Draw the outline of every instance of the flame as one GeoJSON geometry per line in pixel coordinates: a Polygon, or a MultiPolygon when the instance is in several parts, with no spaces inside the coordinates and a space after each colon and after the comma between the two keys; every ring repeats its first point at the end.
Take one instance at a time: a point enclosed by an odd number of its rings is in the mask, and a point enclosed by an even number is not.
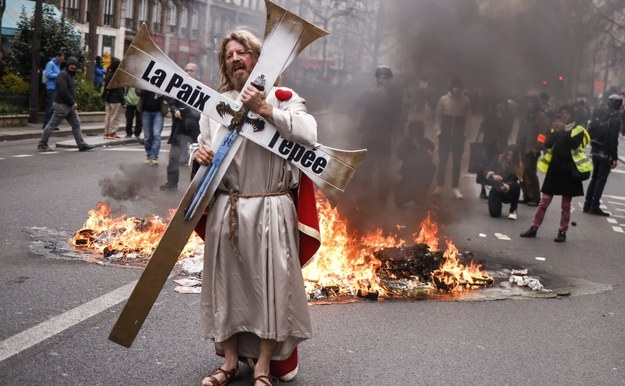
{"type": "Polygon", "coordinates": [[[443,255],[444,261],[440,268],[432,272],[432,280],[438,288],[452,292],[464,291],[469,289],[473,286],[479,285],[480,286],[493,284],[493,280],[489,275],[481,270],[481,265],[477,265],[472,262],[467,266],[461,264],[458,258],[459,253],[457,249],[450,240],[446,240],[447,248],[443,255]]]}
{"type": "MultiPolygon", "coordinates": [[[[375,292],[382,296],[394,296],[393,292],[384,286],[376,273],[382,262],[374,256],[376,252],[386,248],[400,248],[406,246],[406,242],[396,236],[383,234],[382,229],[377,229],[373,232],[360,237],[350,236],[348,221],[342,218],[336,209],[318,195],[317,202],[320,218],[320,226],[322,245],[314,258],[303,270],[307,294],[323,288],[329,288],[335,293],[331,295],[340,295],[375,292]]],[[[443,253],[444,261],[441,267],[432,274],[432,282],[437,288],[452,292],[462,291],[479,284],[484,285],[490,279],[489,285],[493,280],[484,272],[480,270],[481,266],[471,263],[468,267],[461,264],[458,259],[459,253],[451,241],[447,241],[447,250],[443,253]]],[[[429,212],[420,226],[420,230],[412,235],[415,244],[426,244],[431,252],[438,251],[439,241],[437,234],[439,230],[438,225],[433,220],[429,212]]],[[[412,289],[424,284],[418,282],[418,278],[414,278],[415,282],[411,283],[412,289]]]]}
{"type": "MultiPolygon", "coordinates": [[[[359,236],[349,230],[349,222],[318,193],[317,197],[322,243],[316,255],[302,271],[307,293],[312,294],[316,291],[324,290],[332,297],[361,294],[385,297],[406,296],[390,288],[379,278],[377,273],[383,262],[375,257],[377,252],[390,248],[402,248],[407,246],[406,241],[395,235],[385,235],[381,229],[359,236]]],[[[68,241],[77,248],[96,254],[108,256],[115,254],[121,258],[147,260],[151,256],[175,212],[170,210],[168,220],[164,221],[156,215],[142,219],[124,216],[112,217],[110,206],[99,201],[94,209],[89,211],[85,225],[68,241]]],[[[446,240],[446,249],[442,255],[444,259],[440,267],[431,273],[431,282],[423,283],[416,276],[405,285],[409,288],[439,289],[450,292],[466,291],[474,286],[492,285],[493,279],[472,261],[467,267],[460,262],[461,255],[451,241],[446,240]]],[[[426,244],[430,252],[439,252],[438,226],[429,212],[422,222],[419,231],[412,234],[412,244],[426,244]]],[[[179,258],[202,256],[204,244],[200,237],[193,233],[179,258]]]]}
{"type": "MultiPolygon", "coordinates": [[[[163,221],[159,216],[150,216],[144,219],[122,215],[118,217],[111,216],[111,207],[103,202],[98,202],[95,209],[89,211],[87,219],[82,228],[68,241],[76,247],[92,253],[107,255],[118,253],[124,257],[131,256],[147,259],[153,252],[157,246],[167,226],[168,222],[176,211],[171,208],[167,221],[163,221]]],[[[180,257],[188,257],[202,254],[203,242],[194,232],[182,252],[180,257]]]]}
{"type": "Polygon", "coordinates": [[[317,196],[317,205],[319,210],[321,237],[322,243],[316,255],[303,270],[307,294],[320,287],[337,288],[336,295],[354,294],[359,290],[378,293],[383,296],[386,292],[377,279],[376,271],[382,264],[371,252],[384,248],[403,245],[403,241],[382,234],[382,230],[378,229],[371,234],[358,238],[351,236],[348,230],[348,222],[341,217],[336,208],[332,208],[328,202],[317,196]]]}

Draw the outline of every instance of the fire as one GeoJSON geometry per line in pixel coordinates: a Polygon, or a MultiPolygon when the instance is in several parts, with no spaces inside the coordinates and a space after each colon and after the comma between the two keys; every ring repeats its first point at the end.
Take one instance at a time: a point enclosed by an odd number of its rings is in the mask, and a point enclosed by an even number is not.
{"type": "MultiPolygon", "coordinates": [[[[418,232],[413,233],[409,243],[395,235],[385,235],[381,229],[358,237],[350,231],[348,221],[341,217],[337,209],[331,207],[319,194],[317,200],[322,241],[320,249],[308,265],[302,268],[307,294],[323,293],[328,298],[357,295],[371,298],[411,296],[405,293],[415,290],[456,292],[468,290],[475,286],[486,286],[493,283],[493,279],[472,261],[468,266],[461,263],[461,255],[451,241],[445,240],[446,251],[439,251],[438,226],[429,213],[422,222],[418,232]],[[380,255],[380,251],[414,251],[414,247],[432,257],[429,261],[429,267],[424,274],[414,274],[414,260],[397,260],[380,255]],[[397,283],[401,283],[401,289],[396,288],[397,283]]],[[[95,209],[91,210],[83,228],[68,241],[76,247],[91,253],[126,261],[133,260],[144,263],[151,256],[169,223],[154,215],[144,219],[122,216],[115,217],[111,213],[111,207],[99,201],[95,209]]],[[[194,232],[181,254],[181,258],[203,255],[203,241],[194,232]]],[[[175,210],[170,210],[169,219],[173,216],[175,210]]]]}
{"type": "MultiPolygon", "coordinates": [[[[376,252],[388,248],[401,248],[407,245],[406,240],[390,235],[384,235],[381,229],[357,238],[350,235],[348,222],[340,216],[336,209],[331,208],[329,204],[318,196],[317,204],[319,209],[322,244],[316,256],[303,270],[307,294],[329,289],[332,295],[377,294],[391,297],[395,296],[395,292],[387,287],[377,274],[382,262],[375,256],[376,252]]],[[[489,275],[480,270],[481,266],[471,263],[468,267],[460,263],[458,251],[451,241],[446,241],[447,250],[443,253],[444,261],[441,267],[432,273],[431,283],[419,283],[419,278],[415,277],[406,285],[411,288],[437,288],[452,292],[463,291],[475,285],[485,286],[494,283],[489,275]]],[[[426,244],[430,252],[438,251],[439,241],[437,234],[439,229],[429,213],[421,224],[420,230],[412,235],[414,244],[426,244]]]]}
{"type": "Polygon", "coordinates": [[[456,291],[463,291],[469,289],[473,286],[481,286],[493,284],[493,279],[481,270],[481,265],[475,265],[472,261],[467,267],[458,261],[458,249],[447,239],[447,248],[443,255],[445,259],[443,265],[432,273],[432,279],[436,286],[439,288],[453,292],[456,291]]]}
{"type": "MultiPolygon", "coordinates": [[[[88,218],[83,226],[69,241],[72,245],[95,254],[100,254],[107,256],[117,254],[120,258],[141,259],[148,259],[158,244],[167,226],[167,222],[156,216],[150,216],[144,219],[122,215],[117,217],[112,216],[110,206],[102,202],[98,202],[95,209],[88,211],[88,218]]],[[[193,232],[180,257],[187,257],[201,254],[203,250],[203,241],[193,232]]],[[[169,211],[169,219],[173,216],[174,210],[169,211]]]]}

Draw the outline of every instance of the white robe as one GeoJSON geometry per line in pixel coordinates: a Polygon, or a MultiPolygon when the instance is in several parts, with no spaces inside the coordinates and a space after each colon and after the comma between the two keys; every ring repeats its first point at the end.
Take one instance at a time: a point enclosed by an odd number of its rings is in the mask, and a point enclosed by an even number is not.
{"type": "MultiPolygon", "coordinates": [[[[278,344],[271,359],[280,360],[287,359],[298,343],[313,336],[299,259],[299,239],[297,227],[297,215],[292,196],[288,192],[299,185],[299,170],[289,162],[244,138],[219,187],[221,194],[217,193],[207,216],[206,241],[201,300],[201,319],[205,338],[215,340],[217,352],[223,353],[220,343],[238,332],[238,353],[240,357],[257,358],[259,354],[259,338],[276,340],[278,344]],[[234,251],[228,235],[230,226],[230,196],[227,192],[256,196],[237,200],[237,246],[241,256],[234,251]],[[285,194],[266,196],[262,194],[281,192],[285,194]]],[[[286,101],[280,101],[275,97],[275,88],[268,93],[267,102],[273,105],[274,123],[281,135],[287,139],[305,145],[316,145],[317,125],[313,117],[307,113],[304,100],[296,94],[286,101]]],[[[203,115],[200,121],[201,134],[198,143],[211,146],[219,131],[226,129],[203,115]]],[[[238,94],[235,90],[224,93],[234,100],[238,94]]]]}

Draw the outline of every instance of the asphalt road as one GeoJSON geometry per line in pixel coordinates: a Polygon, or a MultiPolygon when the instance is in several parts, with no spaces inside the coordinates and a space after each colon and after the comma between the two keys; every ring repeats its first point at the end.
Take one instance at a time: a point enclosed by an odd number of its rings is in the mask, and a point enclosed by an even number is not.
{"type": "MultiPolygon", "coordinates": [[[[621,166],[610,176],[603,203],[615,216],[606,219],[581,213],[580,198],[574,200],[573,226],[565,244],[553,243],[559,216],[558,199],[554,200],[537,239],[527,240],[517,236],[528,227],[535,208],[520,206],[518,221],[489,218],[485,202],[477,198],[477,188],[468,174],[461,177],[465,200],[456,200],[446,193],[434,205],[449,214],[440,233],[452,239],[461,250],[470,250],[488,268],[529,268],[548,287],[571,294],[549,298],[514,296],[500,301],[451,301],[443,300],[367,302],[311,306],[315,338],[300,346],[300,373],[292,385],[523,385],[625,385],[625,299],[623,287],[625,275],[625,167],[621,166]],[[510,241],[497,238],[494,233],[509,235],[510,241]]],[[[122,348],[106,339],[123,305],[123,295],[140,275],[140,269],[105,267],[89,263],[43,257],[32,252],[30,231],[37,226],[71,234],[82,226],[88,212],[102,197],[99,181],[120,174],[119,166],[141,169],[147,191],[141,199],[114,204],[114,208],[133,216],[162,215],[175,206],[182,192],[161,192],[157,187],[165,181],[166,153],[159,167],[144,166],[142,148],[131,145],[82,153],[64,149],[52,154],[37,154],[35,139],[0,143],[0,355],[0,379],[1,385],[199,385],[203,377],[221,363],[213,354],[212,343],[200,340],[198,316],[199,296],[174,293],[174,282],[168,282],[131,349],[122,348]]],[[[387,203],[379,209],[392,215],[396,211],[387,203]]],[[[231,384],[249,384],[247,377],[231,384]]],[[[185,179],[189,170],[183,167],[181,179],[185,179]]],[[[409,210],[400,211],[405,218],[409,210]]]]}

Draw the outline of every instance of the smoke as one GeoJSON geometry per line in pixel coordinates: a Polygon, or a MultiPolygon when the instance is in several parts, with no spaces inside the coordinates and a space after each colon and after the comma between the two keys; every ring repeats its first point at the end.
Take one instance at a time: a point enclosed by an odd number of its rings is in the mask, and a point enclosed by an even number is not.
{"type": "Polygon", "coordinates": [[[99,185],[101,189],[101,194],[105,197],[120,201],[130,201],[148,197],[149,193],[153,191],[158,183],[158,168],[151,167],[147,167],[143,165],[125,165],[119,165],[119,171],[112,176],[104,178],[99,181],[99,185]]]}

